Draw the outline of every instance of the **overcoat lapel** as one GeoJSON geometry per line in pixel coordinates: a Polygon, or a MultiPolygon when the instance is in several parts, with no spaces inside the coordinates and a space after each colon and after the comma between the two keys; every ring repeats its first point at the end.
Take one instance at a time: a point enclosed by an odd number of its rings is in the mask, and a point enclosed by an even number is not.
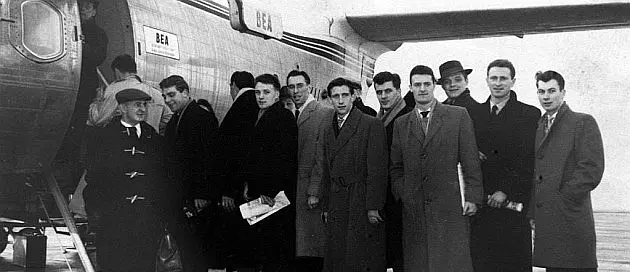
{"type": "Polygon", "coordinates": [[[419,142],[421,145],[424,141],[425,137],[424,133],[422,129],[421,123],[418,116],[417,109],[414,108],[411,113],[411,116],[410,116],[408,125],[413,134],[419,142]]]}
{"type": "Polygon", "coordinates": [[[442,104],[436,101],[436,103],[433,110],[433,114],[429,123],[427,130],[427,136],[424,141],[423,144],[423,148],[427,148],[426,147],[436,134],[440,127],[442,123],[442,104]]]}
{"type": "MultiPolygon", "coordinates": [[[[336,155],[355,133],[357,129],[362,117],[362,113],[357,109],[353,108],[349,114],[342,127],[340,130],[339,134],[336,138],[333,143],[331,155],[332,155],[333,159],[336,155]]],[[[333,116],[336,118],[336,115],[333,116]]]]}
{"type": "Polygon", "coordinates": [[[300,114],[298,117],[298,122],[297,120],[298,127],[302,125],[306,120],[310,118],[313,112],[316,108],[318,106],[317,103],[319,102],[315,101],[311,101],[300,114]]]}

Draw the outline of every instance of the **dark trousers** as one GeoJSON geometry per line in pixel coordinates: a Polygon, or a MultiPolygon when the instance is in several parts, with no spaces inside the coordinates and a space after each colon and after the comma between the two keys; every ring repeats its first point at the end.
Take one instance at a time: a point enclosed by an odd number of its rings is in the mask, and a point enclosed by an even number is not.
{"type": "Polygon", "coordinates": [[[257,266],[262,272],[277,272],[292,271],[291,265],[294,259],[293,255],[291,242],[293,241],[294,231],[291,235],[291,217],[287,209],[272,215],[252,226],[254,230],[254,236],[257,266]]]}
{"type": "Polygon", "coordinates": [[[523,214],[513,211],[505,209],[497,209],[488,207],[484,207],[471,220],[471,255],[475,272],[515,272],[526,271],[531,272],[532,268],[531,249],[531,230],[527,218],[523,214]]]}
{"type": "Polygon", "coordinates": [[[385,206],[385,215],[386,239],[386,255],[387,267],[393,268],[394,272],[403,272],[404,269],[402,238],[402,204],[400,201],[396,201],[391,193],[388,193],[387,200],[385,206]]]}
{"type": "Polygon", "coordinates": [[[321,272],[323,268],[324,260],[324,258],[320,257],[296,257],[295,262],[295,271],[306,272],[321,272]]]}

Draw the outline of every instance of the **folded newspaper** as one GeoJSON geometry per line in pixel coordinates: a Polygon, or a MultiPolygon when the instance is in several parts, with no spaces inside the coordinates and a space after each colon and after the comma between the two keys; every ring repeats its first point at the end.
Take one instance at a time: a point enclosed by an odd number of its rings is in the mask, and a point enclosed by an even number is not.
{"type": "Polygon", "coordinates": [[[274,206],[270,206],[266,204],[262,203],[262,199],[258,198],[247,203],[245,203],[239,206],[240,211],[243,219],[246,219],[249,225],[253,225],[283,208],[291,204],[283,191],[280,191],[275,197],[275,202],[274,206]]]}

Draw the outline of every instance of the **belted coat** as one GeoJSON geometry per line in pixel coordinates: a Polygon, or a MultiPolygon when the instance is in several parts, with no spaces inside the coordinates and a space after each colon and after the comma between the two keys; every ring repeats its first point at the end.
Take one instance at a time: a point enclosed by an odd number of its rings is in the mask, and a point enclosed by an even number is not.
{"type": "Polygon", "coordinates": [[[440,104],[436,102],[430,118],[426,135],[423,131],[416,109],[398,118],[395,123],[391,152],[391,163],[390,170],[393,194],[401,199],[403,204],[403,246],[405,271],[473,271],[469,247],[469,218],[463,215],[457,164],[462,165],[465,188],[464,193],[465,200],[479,205],[482,200],[481,172],[472,121],[464,108],[440,104]]]}
{"type": "Polygon", "coordinates": [[[597,268],[595,231],[590,192],[600,184],[604,169],[604,155],[602,139],[597,123],[591,115],[573,112],[565,103],[559,110],[547,136],[544,132],[544,115],[539,124],[536,136],[536,156],[535,161],[533,198],[531,202],[529,214],[535,221],[535,230],[533,264],[540,267],[582,268],[597,268]]]}
{"type": "Polygon", "coordinates": [[[346,118],[342,128],[338,130],[336,114],[332,114],[327,117],[329,123],[324,133],[324,163],[323,194],[324,210],[328,212],[327,233],[327,249],[325,259],[324,271],[385,271],[385,227],[382,223],[373,225],[368,222],[367,210],[378,210],[382,213],[386,197],[387,175],[387,151],[385,130],[381,121],[363,113],[358,108],[353,108],[346,118]]]}

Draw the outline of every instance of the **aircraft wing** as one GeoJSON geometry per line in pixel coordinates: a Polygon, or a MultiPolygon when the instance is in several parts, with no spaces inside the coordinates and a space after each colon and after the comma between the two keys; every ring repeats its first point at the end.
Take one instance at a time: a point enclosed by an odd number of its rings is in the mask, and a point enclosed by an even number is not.
{"type": "Polygon", "coordinates": [[[531,34],[626,27],[630,27],[630,2],[616,2],[611,3],[547,6],[540,6],[517,8],[501,8],[449,11],[435,11],[405,14],[385,15],[346,15],[347,21],[356,32],[367,40],[379,42],[449,40],[514,35],[520,37],[531,34]]]}

